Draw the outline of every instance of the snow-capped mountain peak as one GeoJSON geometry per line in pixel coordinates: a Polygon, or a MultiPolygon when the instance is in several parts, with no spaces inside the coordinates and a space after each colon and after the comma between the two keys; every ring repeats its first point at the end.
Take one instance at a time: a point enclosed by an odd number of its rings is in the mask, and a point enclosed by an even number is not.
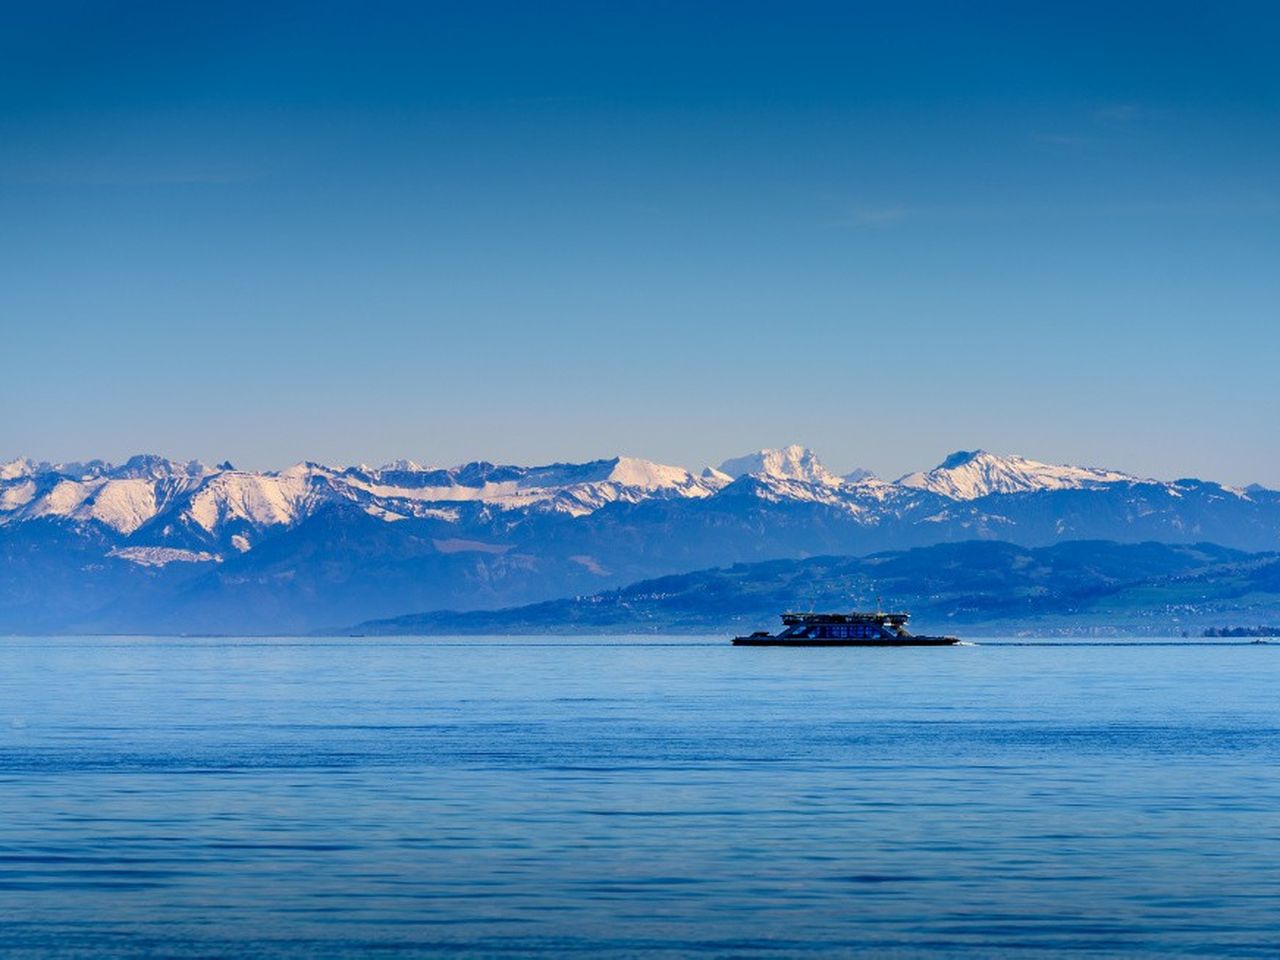
{"type": "MultiPolygon", "coordinates": [[[[411,459],[401,458],[389,462],[376,469],[379,472],[401,472],[412,473],[423,472],[432,468],[425,467],[418,462],[411,459]]],[[[361,465],[361,469],[367,472],[372,472],[366,465],[361,465]]]]}
{"type": "Polygon", "coordinates": [[[732,482],[734,478],[729,474],[722,471],[716,468],[708,466],[704,468],[699,477],[705,482],[721,486],[725,486],[732,482]]]}
{"type": "Polygon", "coordinates": [[[158,480],[174,478],[196,478],[204,476],[213,471],[197,460],[192,460],[185,463],[180,463],[161,456],[139,453],[117,467],[108,467],[104,472],[112,478],[158,480]]]}
{"type": "Polygon", "coordinates": [[[0,480],[15,480],[31,476],[34,472],[35,468],[31,461],[25,457],[20,457],[0,464],[0,480]]]}
{"type": "Polygon", "coordinates": [[[799,481],[838,487],[843,481],[824,467],[813,451],[800,445],[794,444],[781,449],[763,449],[757,452],[728,460],[721,464],[719,470],[736,479],[746,475],[762,476],[775,479],[799,481]]]}
{"type": "Polygon", "coordinates": [[[646,489],[657,489],[684,486],[693,480],[692,474],[683,468],[658,464],[647,460],[628,457],[618,457],[608,479],[625,486],[646,489]]]}
{"type": "Polygon", "coordinates": [[[1107,484],[1137,482],[1137,477],[1106,469],[1047,464],[1014,455],[1001,456],[980,450],[954,452],[930,471],[909,474],[896,481],[900,486],[930,491],[957,500],[972,500],[995,493],[1003,494],[1050,490],[1096,488],[1107,484]]]}
{"type": "Polygon", "coordinates": [[[181,512],[183,516],[211,535],[229,523],[241,522],[257,527],[289,525],[312,511],[326,496],[316,488],[316,480],[325,481],[328,475],[313,465],[300,464],[275,474],[260,474],[238,471],[228,471],[215,474],[194,493],[181,512]]]}

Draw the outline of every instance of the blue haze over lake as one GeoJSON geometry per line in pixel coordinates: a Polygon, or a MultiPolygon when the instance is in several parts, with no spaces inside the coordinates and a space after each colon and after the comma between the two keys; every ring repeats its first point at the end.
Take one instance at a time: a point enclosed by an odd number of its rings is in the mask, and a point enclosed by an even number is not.
{"type": "Polygon", "coordinates": [[[10,638],[0,641],[0,897],[4,956],[672,955],[793,956],[868,953],[879,956],[1273,956],[1280,952],[1280,648],[1246,643],[1077,645],[998,642],[938,650],[755,650],[731,648],[724,639],[224,640],[220,639],[10,638]]]}

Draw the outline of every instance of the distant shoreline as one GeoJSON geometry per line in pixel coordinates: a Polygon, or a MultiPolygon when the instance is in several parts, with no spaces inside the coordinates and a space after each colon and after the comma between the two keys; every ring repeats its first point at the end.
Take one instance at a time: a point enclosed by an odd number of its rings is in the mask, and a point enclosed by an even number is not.
{"type": "MultiPolygon", "coordinates": [[[[540,640],[598,638],[621,639],[730,639],[739,628],[727,627],[723,629],[657,629],[644,631],[631,629],[501,630],[484,631],[372,632],[325,631],[298,633],[258,633],[58,632],[0,634],[0,641],[47,639],[190,640],[242,640],[259,641],[342,640],[485,639],[498,638],[540,640]]],[[[1280,641],[1280,631],[1272,628],[1211,628],[1195,633],[1160,631],[1141,632],[1132,630],[1050,629],[1041,630],[984,628],[973,631],[950,627],[962,641],[985,642],[1047,641],[1080,642],[1093,640],[1100,642],[1162,642],[1204,645],[1206,641],[1273,639],[1280,641]]]]}

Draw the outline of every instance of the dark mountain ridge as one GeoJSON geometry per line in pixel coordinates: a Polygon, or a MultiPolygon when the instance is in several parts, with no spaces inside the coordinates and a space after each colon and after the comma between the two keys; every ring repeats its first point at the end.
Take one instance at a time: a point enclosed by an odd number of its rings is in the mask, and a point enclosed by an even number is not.
{"type": "Polygon", "coordinates": [[[1182,545],[1077,541],[1037,549],[990,541],[971,541],[854,557],[823,557],[744,564],[646,580],[618,590],[494,611],[436,611],[358,624],[348,632],[386,634],[734,632],[772,626],[783,610],[909,609],[921,630],[1009,630],[1057,633],[1199,633],[1206,624],[1219,622],[1224,611],[1253,618],[1280,611],[1280,554],[1252,554],[1208,544],[1182,545]]]}

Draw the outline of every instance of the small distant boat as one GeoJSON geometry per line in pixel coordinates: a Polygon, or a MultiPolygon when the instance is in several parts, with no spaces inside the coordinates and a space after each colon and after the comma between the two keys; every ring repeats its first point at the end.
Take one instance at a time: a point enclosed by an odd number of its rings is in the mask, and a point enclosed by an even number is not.
{"type": "Polygon", "coordinates": [[[916,636],[905,629],[910,615],[906,613],[852,613],[782,613],[781,618],[785,629],[776,634],[760,631],[733,639],[733,645],[745,646],[820,647],[852,646],[873,647],[928,646],[947,646],[959,643],[958,638],[946,636],[916,636]]]}

